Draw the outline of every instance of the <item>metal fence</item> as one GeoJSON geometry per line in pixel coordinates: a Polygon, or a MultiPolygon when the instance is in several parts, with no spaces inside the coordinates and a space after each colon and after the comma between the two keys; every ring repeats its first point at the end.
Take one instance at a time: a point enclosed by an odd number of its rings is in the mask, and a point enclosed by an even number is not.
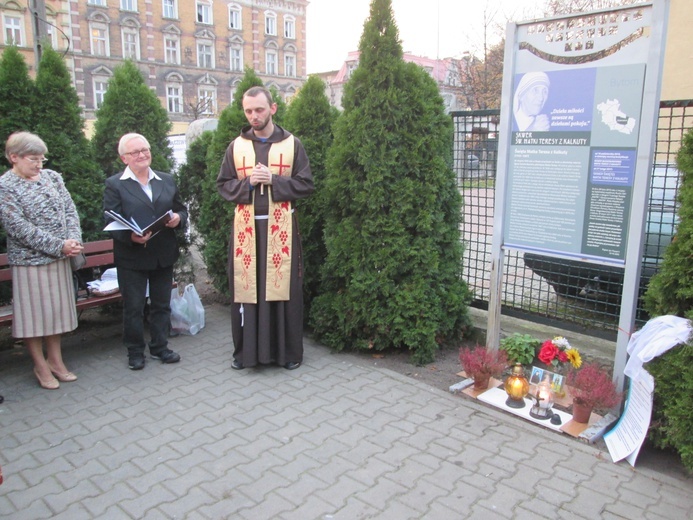
{"type": "MultiPolygon", "coordinates": [[[[615,339],[620,308],[623,274],[622,268],[531,255],[507,249],[505,256],[502,292],[503,313],[537,321],[549,322],[562,328],[615,339]]],[[[455,127],[454,146],[454,165],[464,202],[464,220],[462,232],[465,245],[464,268],[467,282],[474,295],[473,306],[486,308],[489,298],[496,167],[497,163],[499,114],[497,110],[452,112],[455,127]]],[[[656,271],[664,250],[672,238],[675,222],[675,200],[679,184],[679,174],[675,167],[675,157],[685,132],[693,126],[693,100],[660,102],[654,167],[648,207],[645,243],[640,289],[641,297],[651,277],[656,271]]],[[[640,324],[648,319],[639,299],[637,319],[640,324]]]]}

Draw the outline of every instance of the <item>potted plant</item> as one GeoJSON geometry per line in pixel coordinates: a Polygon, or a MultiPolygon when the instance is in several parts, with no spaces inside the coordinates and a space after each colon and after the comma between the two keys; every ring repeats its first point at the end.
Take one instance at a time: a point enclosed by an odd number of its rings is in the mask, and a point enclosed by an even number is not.
{"type": "Polygon", "coordinates": [[[535,356],[537,350],[542,342],[528,334],[515,333],[500,340],[500,349],[505,351],[508,357],[508,361],[513,364],[518,363],[525,365],[531,364],[535,356]]]}
{"type": "Polygon", "coordinates": [[[489,381],[491,377],[499,377],[508,364],[507,353],[502,350],[489,350],[482,346],[478,345],[474,348],[460,348],[460,361],[467,376],[473,378],[474,382],[474,388],[478,390],[488,388],[489,381]]]}
{"type": "Polygon", "coordinates": [[[617,389],[608,372],[596,363],[587,363],[579,370],[571,370],[567,376],[567,384],[571,389],[571,393],[573,397],[573,420],[580,423],[588,423],[593,409],[609,409],[620,403],[622,395],[617,389]]]}

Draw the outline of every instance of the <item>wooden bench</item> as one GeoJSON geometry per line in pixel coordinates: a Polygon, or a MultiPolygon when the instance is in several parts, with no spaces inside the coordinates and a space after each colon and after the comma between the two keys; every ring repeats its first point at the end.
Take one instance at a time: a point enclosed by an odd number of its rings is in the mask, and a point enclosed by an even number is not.
{"type": "MultiPolygon", "coordinates": [[[[113,245],[113,239],[108,239],[99,241],[89,242],[84,244],[84,251],[86,258],[86,263],[83,269],[101,267],[110,267],[114,264],[113,245]]],[[[122,298],[121,293],[118,292],[104,296],[96,296],[81,288],[78,292],[76,305],[78,312],[90,308],[102,306],[119,302],[122,298]]],[[[0,254],[0,282],[11,281],[12,277],[11,267],[8,263],[7,254],[0,254]]],[[[12,305],[0,307],[0,326],[9,326],[12,322],[12,305]]]]}

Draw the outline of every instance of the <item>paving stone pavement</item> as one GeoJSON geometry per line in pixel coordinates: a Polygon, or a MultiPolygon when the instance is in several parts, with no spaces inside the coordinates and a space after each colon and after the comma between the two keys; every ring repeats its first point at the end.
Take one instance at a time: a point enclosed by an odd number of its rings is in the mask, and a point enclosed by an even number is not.
{"type": "Polygon", "coordinates": [[[382,368],[364,366],[347,354],[335,354],[307,339],[304,366],[292,372],[276,367],[232,371],[228,306],[207,306],[207,327],[197,335],[172,338],[171,347],[182,355],[181,363],[169,366],[149,359],[143,371],[128,371],[118,324],[93,327],[65,338],[63,351],[67,364],[80,378],[54,392],[41,389],[33,378],[30,359],[23,348],[0,352],[0,392],[6,399],[0,406],[0,461],[6,481],[0,487],[0,518],[23,519],[287,519],[539,519],[691,519],[693,502],[691,481],[622,463],[614,464],[603,450],[382,368]]]}

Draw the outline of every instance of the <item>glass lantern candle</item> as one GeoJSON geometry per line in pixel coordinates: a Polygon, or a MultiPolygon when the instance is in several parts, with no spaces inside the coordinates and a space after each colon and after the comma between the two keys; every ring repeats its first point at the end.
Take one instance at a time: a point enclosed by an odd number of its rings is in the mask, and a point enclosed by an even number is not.
{"type": "Polygon", "coordinates": [[[552,407],[554,403],[552,388],[548,376],[537,386],[536,395],[532,396],[535,401],[530,411],[530,416],[536,419],[549,419],[553,416],[552,407]]]}
{"type": "Polygon", "coordinates": [[[504,388],[508,396],[505,404],[509,407],[519,409],[523,408],[525,405],[524,397],[528,394],[529,388],[529,383],[526,377],[525,377],[523,368],[520,363],[516,363],[510,376],[506,379],[504,388]]]}

